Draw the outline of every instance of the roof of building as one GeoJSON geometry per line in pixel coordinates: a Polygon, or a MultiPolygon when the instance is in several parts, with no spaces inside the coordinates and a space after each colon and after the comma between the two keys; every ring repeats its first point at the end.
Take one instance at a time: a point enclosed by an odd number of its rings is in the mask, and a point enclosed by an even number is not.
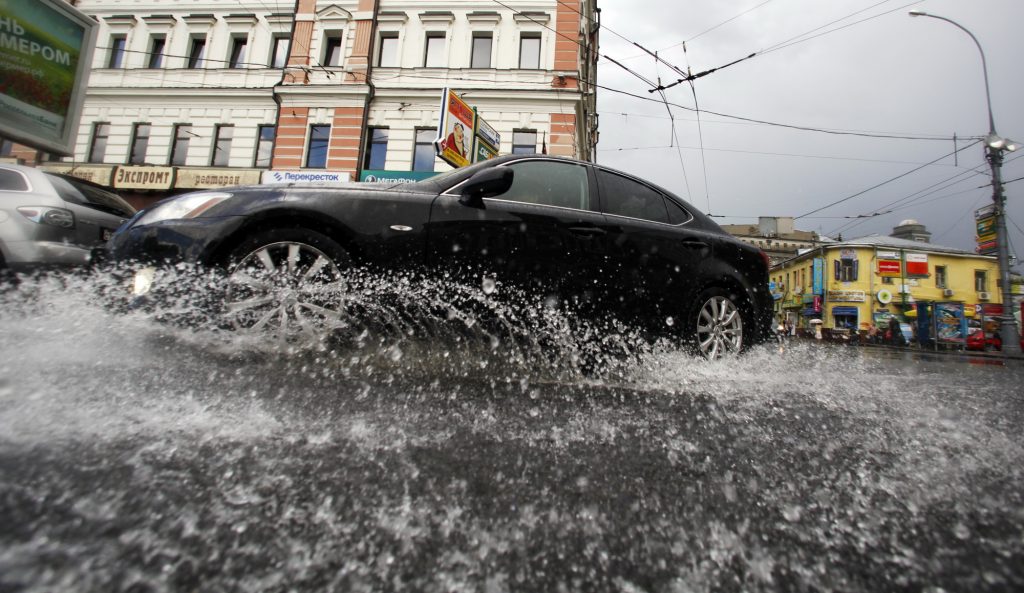
{"type": "MultiPolygon", "coordinates": [[[[929,243],[898,238],[886,235],[873,234],[858,238],[839,241],[823,245],[822,248],[833,249],[851,247],[869,247],[910,250],[966,256],[983,257],[995,257],[993,256],[982,256],[971,251],[929,243]]],[[[788,259],[786,263],[817,252],[816,249],[806,251],[788,259]]]]}

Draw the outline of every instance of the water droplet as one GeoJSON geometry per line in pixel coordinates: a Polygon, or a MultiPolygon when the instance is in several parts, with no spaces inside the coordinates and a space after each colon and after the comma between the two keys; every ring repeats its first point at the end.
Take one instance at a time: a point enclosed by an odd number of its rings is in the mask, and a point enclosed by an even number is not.
{"type": "Polygon", "coordinates": [[[485,294],[490,295],[495,292],[496,288],[496,281],[492,278],[484,277],[482,284],[482,289],[485,294]]]}
{"type": "Polygon", "coordinates": [[[666,324],[671,327],[674,326],[675,322],[674,318],[670,316],[671,317],[666,318],[666,324]]]}

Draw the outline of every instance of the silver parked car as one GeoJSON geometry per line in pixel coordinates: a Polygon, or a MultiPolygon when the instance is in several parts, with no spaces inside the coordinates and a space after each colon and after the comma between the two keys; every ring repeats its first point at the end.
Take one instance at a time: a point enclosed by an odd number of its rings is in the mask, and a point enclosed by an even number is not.
{"type": "Polygon", "coordinates": [[[31,167],[0,163],[0,273],[33,271],[38,269],[83,266],[89,264],[92,248],[108,240],[116,229],[135,214],[135,209],[119,196],[99,186],[77,178],[45,172],[31,167]]]}

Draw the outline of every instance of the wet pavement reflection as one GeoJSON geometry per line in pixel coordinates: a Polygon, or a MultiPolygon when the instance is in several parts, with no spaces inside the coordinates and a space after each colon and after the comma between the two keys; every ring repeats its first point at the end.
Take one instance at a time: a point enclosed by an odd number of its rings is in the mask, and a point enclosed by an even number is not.
{"type": "Polygon", "coordinates": [[[799,343],[759,348],[738,359],[708,364],[671,349],[638,348],[610,373],[566,373],[557,353],[558,335],[537,341],[538,356],[505,356],[512,346],[494,335],[478,344],[448,334],[424,341],[414,335],[263,350],[217,331],[178,329],[144,316],[111,313],[90,280],[25,285],[0,297],[0,589],[14,591],[850,591],[1011,591],[1024,589],[1024,441],[1024,365],[977,358],[799,343]]]}

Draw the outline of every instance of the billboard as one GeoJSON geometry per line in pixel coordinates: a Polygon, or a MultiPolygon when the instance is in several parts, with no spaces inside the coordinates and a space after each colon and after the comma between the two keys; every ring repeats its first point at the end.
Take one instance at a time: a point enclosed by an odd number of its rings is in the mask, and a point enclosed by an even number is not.
{"type": "Polygon", "coordinates": [[[53,153],[68,155],[72,153],[95,42],[97,22],[61,0],[0,0],[0,135],[26,145],[53,153]]]}
{"type": "Polygon", "coordinates": [[[473,140],[475,117],[474,110],[452,90],[444,87],[442,97],[441,121],[438,130],[438,135],[434,142],[437,155],[452,166],[457,168],[470,165],[472,156],[471,151],[473,140]]]}

